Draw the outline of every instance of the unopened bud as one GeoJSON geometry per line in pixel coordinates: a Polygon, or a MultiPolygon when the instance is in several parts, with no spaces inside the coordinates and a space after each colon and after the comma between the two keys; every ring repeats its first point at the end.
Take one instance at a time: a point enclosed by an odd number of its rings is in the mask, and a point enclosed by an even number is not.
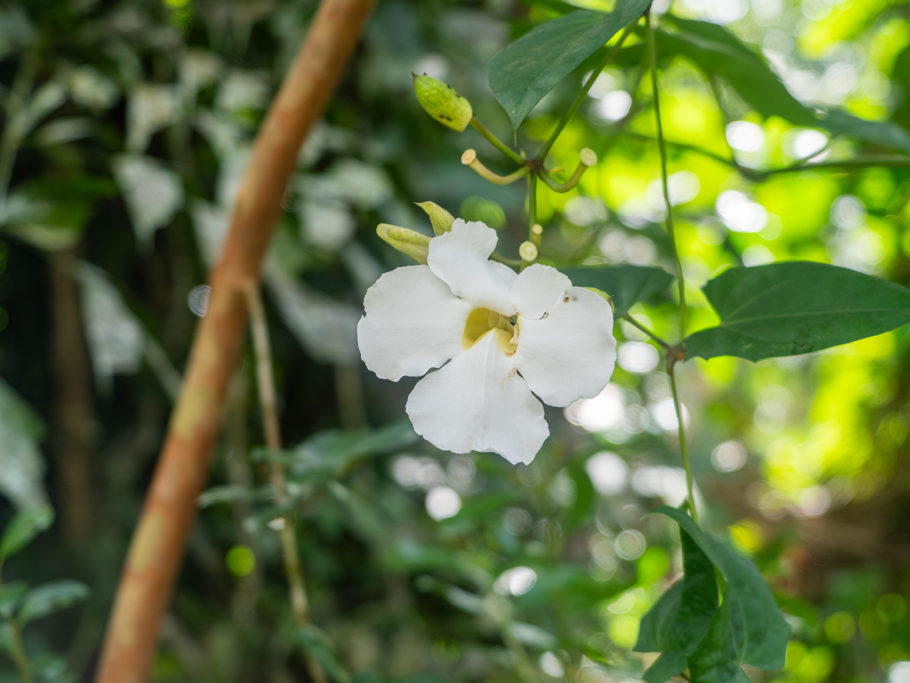
{"type": "Polygon", "coordinates": [[[429,201],[417,203],[418,206],[429,216],[435,235],[440,235],[451,230],[454,220],[454,216],[436,203],[429,201]]]}
{"type": "Polygon", "coordinates": [[[431,237],[404,227],[381,223],[377,227],[377,233],[380,238],[397,250],[421,264],[427,264],[428,247],[431,237]]]}
{"type": "Polygon", "coordinates": [[[465,98],[461,96],[450,86],[430,76],[424,75],[414,75],[414,86],[417,99],[424,110],[433,118],[447,127],[460,132],[464,131],[474,116],[470,102],[465,98]]]}
{"type": "Polygon", "coordinates": [[[538,258],[538,247],[529,241],[524,241],[519,247],[519,254],[522,261],[527,262],[532,262],[538,258]]]}

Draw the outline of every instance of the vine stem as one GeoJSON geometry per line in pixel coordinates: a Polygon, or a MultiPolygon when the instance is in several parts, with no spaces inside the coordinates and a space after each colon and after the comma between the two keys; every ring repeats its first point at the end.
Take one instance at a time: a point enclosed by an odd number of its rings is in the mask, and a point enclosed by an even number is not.
{"type": "Polygon", "coordinates": [[[621,316],[621,318],[645,334],[664,349],[668,351],[671,349],[671,345],[651,330],[627,313],[626,313],[621,316]]]}
{"type": "MultiPolygon", "coordinates": [[[[663,134],[660,110],[660,99],[657,72],[656,50],[649,7],[645,14],[646,34],[651,76],[654,109],[661,169],[661,182],[666,214],[666,227],[670,240],[677,273],[679,304],[679,318],[680,338],[685,338],[687,323],[687,313],[684,274],[680,257],[668,186],[666,143],[663,134]]],[[[693,481],[687,446],[682,408],[679,398],[675,374],[675,365],[678,359],[679,347],[669,347],[667,351],[667,369],[676,416],[679,446],[686,478],[687,492],[690,513],[694,522],[698,522],[694,493],[693,481]]]]}
{"type": "Polygon", "coordinates": [[[506,145],[474,115],[469,123],[498,150],[514,162],[521,165],[525,164],[526,160],[506,145]]]}
{"type": "MultiPolygon", "coordinates": [[[[698,522],[694,492],[693,480],[688,453],[682,409],[678,394],[675,372],[676,358],[672,354],[668,358],[668,365],[667,370],[669,377],[672,397],[677,418],[677,429],[679,445],[686,478],[687,494],[689,508],[693,521],[698,522]]],[[[673,354],[675,350],[671,349],[669,353],[673,354]]]]}
{"type": "Polygon", "coordinates": [[[637,20],[627,25],[617,42],[607,52],[604,57],[594,68],[570,107],[566,110],[540,151],[537,157],[542,164],[559,135],[574,115],[595,83],[597,78],[603,70],[613,59],[637,23],[637,20]]]}
{"type": "Polygon", "coordinates": [[[657,68],[656,50],[651,20],[650,9],[645,14],[647,45],[649,56],[656,127],[661,169],[661,184],[666,213],[666,228],[670,238],[671,246],[677,272],[678,292],[680,311],[680,337],[684,338],[686,334],[687,322],[687,308],[685,296],[685,288],[684,275],[678,247],[671,202],[669,194],[668,181],[666,144],[663,133],[660,109],[660,101],[657,68]]]}
{"type": "MultiPolygon", "coordinates": [[[[251,334],[253,341],[258,392],[267,449],[274,452],[280,451],[282,447],[277,407],[277,398],[272,371],[272,359],[265,312],[258,284],[249,280],[244,290],[250,319],[251,334]]],[[[290,510],[284,466],[279,460],[271,459],[269,466],[270,480],[276,502],[283,513],[280,519],[280,534],[286,579],[288,584],[294,618],[299,628],[303,629],[309,625],[309,606],[294,527],[295,518],[290,510]]],[[[325,683],[326,678],[318,663],[306,653],[306,661],[310,675],[315,683],[325,683]]]]}
{"type": "Polygon", "coordinates": [[[197,499],[207,480],[212,451],[220,428],[228,385],[245,344],[248,312],[242,289],[249,280],[258,281],[262,261],[281,210],[286,183],[295,169],[300,146],[314,123],[322,115],[354,47],[375,0],[323,0],[316,12],[305,39],[259,131],[236,196],[222,252],[210,276],[211,300],[195,334],[179,399],[176,403],[147,497],[131,543],[105,635],[96,683],[140,683],[147,680],[155,649],[160,621],[168,604],[197,508],[197,499]]]}
{"type": "MultiPolygon", "coordinates": [[[[10,634],[10,654],[15,664],[21,679],[23,683],[33,683],[34,679],[29,666],[21,635],[21,628],[19,622],[12,616],[10,615],[3,618],[9,628],[10,634]]],[[[3,581],[0,577],[0,591],[3,587],[3,581]]],[[[2,569],[3,560],[0,557],[0,569],[2,569]]]]}

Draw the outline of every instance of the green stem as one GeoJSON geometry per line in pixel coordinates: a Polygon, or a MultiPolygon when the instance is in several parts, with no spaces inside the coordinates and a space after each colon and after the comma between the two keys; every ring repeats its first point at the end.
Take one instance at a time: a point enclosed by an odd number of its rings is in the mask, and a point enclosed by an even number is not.
{"type": "Polygon", "coordinates": [[[666,143],[664,139],[661,120],[659,88],[658,84],[656,50],[649,10],[645,14],[647,42],[649,56],[657,136],[661,167],[661,183],[666,212],[666,226],[670,241],[677,272],[678,292],[680,311],[680,337],[684,338],[686,334],[687,322],[687,308],[686,304],[684,275],[680,257],[668,187],[666,143]]]}
{"type": "MultiPolygon", "coordinates": [[[[709,150],[687,143],[669,140],[664,140],[667,146],[694,153],[732,167],[749,180],[759,182],[770,176],[819,169],[842,169],[846,170],[873,167],[910,168],[910,156],[894,154],[864,155],[847,159],[822,161],[811,163],[806,163],[823,151],[823,149],[793,163],[782,167],[766,169],[755,169],[741,165],[735,160],[709,150]]],[[[657,141],[655,137],[628,130],[624,135],[630,138],[645,141],[657,141]]]]}
{"type": "Polygon", "coordinates": [[[470,124],[498,150],[514,162],[520,164],[524,164],[526,160],[510,148],[504,143],[475,116],[471,119],[470,124]]]}
{"type": "Polygon", "coordinates": [[[693,480],[688,453],[682,410],[678,395],[675,373],[676,358],[672,348],[668,355],[668,365],[667,370],[669,377],[672,397],[677,418],[677,429],[679,444],[686,480],[688,502],[691,516],[694,522],[698,523],[698,519],[694,494],[693,480]]]}
{"type": "Polygon", "coordinates": [[[666,350],[670,349],[671,345],[641,323],[632,317],[628,313],[624,313],[621,318],[644,333],[659,345],[666,350]]]}
{"type": "Polygon", "coordinates": [[[602,71],[613,59],[634,27],[637,21],[626,26],[618,41],[607,52],[602,60],[595,67],[572,104],[565,112],[550,136],[541,149],[537,157],[541,162],[545,159],[556,140],[578,109],[602,71]]]}
{"type": "Polygon", "coordinates": [[[540,241],[540,235],[535,233],[534,227],[537,223],[537,187],[538,177],[536,173],[532,173],[529,177],[528,208],[529,228],[529,240],[539,247],[540,241]]]}
{"type": "MultiPolygon", "coordinates": [[[[21,635],[21,628],[17,620],[11,615],[3,617],[9,629],[11,636],[10,643],[11,647],[10,654],[15,664],[23,683],[33,683],[34,680],[29,665],[21,635]]],[[[0,578],[0,589],[3,588],[2,578],[0,578]]],[[[2,566],[2,560],[0,560],[0,566],[2,566]]]]}

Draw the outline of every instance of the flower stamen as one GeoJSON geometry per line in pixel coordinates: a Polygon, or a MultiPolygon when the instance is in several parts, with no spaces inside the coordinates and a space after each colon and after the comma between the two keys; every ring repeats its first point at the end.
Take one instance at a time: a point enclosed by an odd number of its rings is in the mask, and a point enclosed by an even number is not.
{"type": "Polygon", "coordinates": [[[505,354],[509,356],[513,355],[517,349],[518,333],[517,316],[512,316],[516,321],[499,313],[483,307],[479,307],[472,310],[466,318],[462,341],[463,348],[470,348],[489,332],[494,332],[498,344],[505,354]]]}

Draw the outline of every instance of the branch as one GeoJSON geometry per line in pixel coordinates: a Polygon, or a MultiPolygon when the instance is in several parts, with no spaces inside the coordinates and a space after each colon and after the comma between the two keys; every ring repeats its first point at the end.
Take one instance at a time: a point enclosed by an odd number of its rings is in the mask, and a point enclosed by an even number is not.
{"type": "Polygon", "coordinates": [[[196,509],[196,500],[206,481],[228,384],[246,337],[247,311],[242,290],[246,283],[259,280],[262,259],[280,211],[285,186],[296,165],[298,151],[309,129],[323,112],[347,62],[374,0],[323,0],[304,43],[264,121],[236,197],[228,233],[219,260],[210,277],[211,297],[208,311],[197,329],[180,397],[175,408],[156,471],[131,544],[106,633],[96,683],[139,683],[146,680],[154,654],[159,622],[168,603],[196,509]]]}

